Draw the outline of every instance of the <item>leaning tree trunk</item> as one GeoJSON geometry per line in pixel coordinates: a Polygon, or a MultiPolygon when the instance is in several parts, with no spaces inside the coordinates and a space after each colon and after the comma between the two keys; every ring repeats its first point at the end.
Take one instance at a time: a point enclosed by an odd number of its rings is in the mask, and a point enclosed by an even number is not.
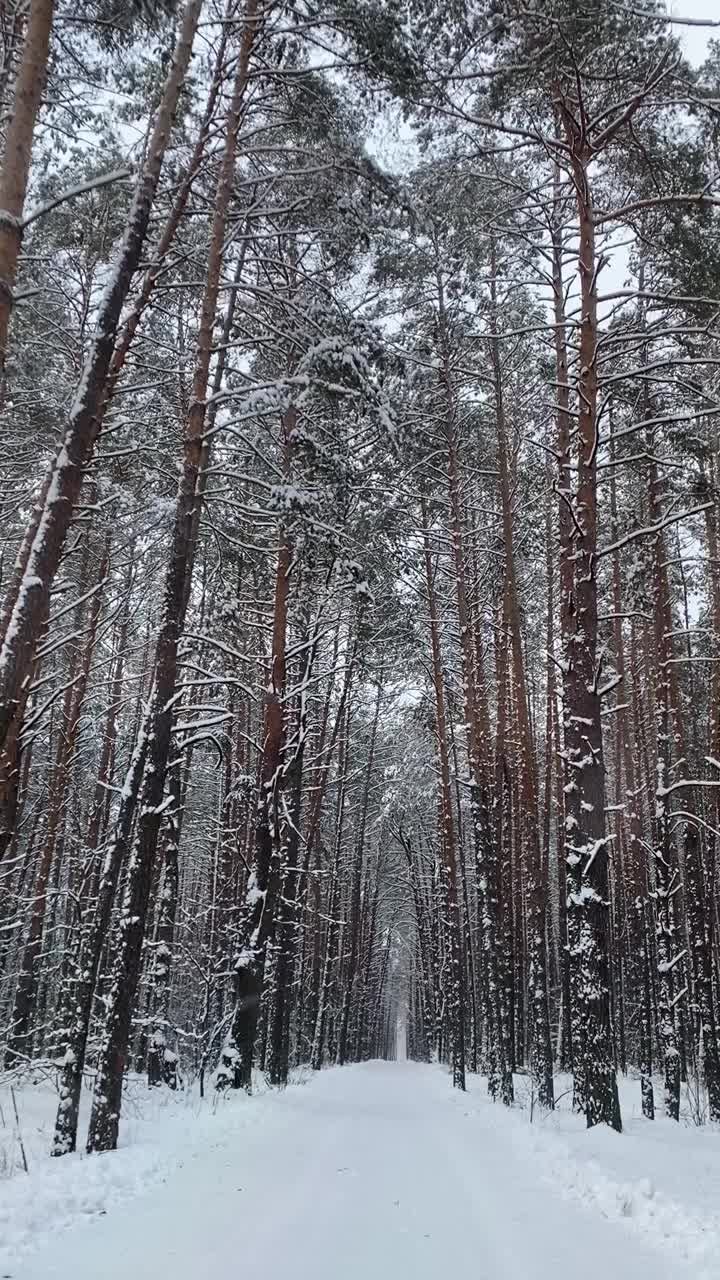
{"type": "MultiPolygon", "coordinates": [[[[221,85],[227,35],[223,33],[204,115],[186,174],[176,194],[172,208],[153,254],[153,263],[146,273],[139,294],[117,337],[99,404],[94,430],[96,437],[108,411],[138,327],[162,272],[200,166],[221,85]]],[[[19,739],[24,713],[22,700],[17,706],[12,726],[0,754],[0,861],[12,837],[16,821],[19,768],[19,739]]],[[[5,636],[8,622],[15,608],[44,512],[53,475],[50,470],[44,481],[35,503],[4,597],[0,622],[0,636],[5,636]]]]}
{"type": "Polygon", "coordinates": [[[125,234],[99,307],[93,339],[86,357],[64,435],[43,486],[43,496],[32,519],[32,539],[25,538],[17,562],[19,572],[14,575],[15,597],[9,607],[0,652],[0,761],[17,732],[25,709],[23,695],[35,660],[39,639],[48,614],[51,589],[64,553],[65,542],[98,433],[101,405],[115,344],[116,330],[134,273],[139,264],[164,157],[190,57],[203,0],[188,0],[181,21],[173,58],[147,150],[146,160],[137,184],[125,234]]]}
{"type": "Polygon", "coordinates": [[[123,1080],[134,1002],[140,975],[142,947],[158,841],[177,690],[179,644],[182,637],[199,530],[197,511],[203,480],[203,464],[206,459],[205,419],[214,323],[217,308],[236,155],[241,108],[257,26],[257,0],[248,0],[243,34],[225,127],[225,140],[215,199],[206,282],[202,304],[191,404],[186,424],[183,466],[176,505],[170,560],[165,581],[163,617],[157,640],[154,663],[155,680],[150,710],[147,760],[139,802],[138,830],[127,870],[120,929],[99,1054],[87,1144],[88,1151],[114,1149],[117,1144],[123,1080]]]}

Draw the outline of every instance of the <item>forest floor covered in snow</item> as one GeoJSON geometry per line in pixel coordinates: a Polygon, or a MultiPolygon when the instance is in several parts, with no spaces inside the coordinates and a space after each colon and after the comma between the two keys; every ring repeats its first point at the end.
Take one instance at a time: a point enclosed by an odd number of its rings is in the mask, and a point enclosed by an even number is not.
{"type": "Polygon", "coordinates": [[[196,1280],[200,1275],[262,1274],[265,1280],[379,1280],[452,1274],[455,1267],[476,1280],[608,1280],[720,1279],[720,1133],[712,1128],[641,1119],[637,1082],[622,1082],[625,1133],[585,1129],[564,1095],[556,1114],[543,1116],[528,1107],[527,1082],[518,1079],[518,1105],[511,1113],[488,1102],[484,1081],[472,1077],[468,1094],[453,1092],[443,1069],[408,1063],[372,1063],[302,1075],[282,1094],[261,1089],[253,1096],[201,1101],[195,1093],[148,1092],[140,1080],[129,1083],[121,1129],[121,1149],[114,1153],[53,1160],[47,1155],[54,1111],[51,1080],[15,1090],[29,1171],[24,1173],[9,1089],[0,1081],[0,1276],[17,1280],[144,1280],[167,1272],[176,1280],[196,1280]]]}

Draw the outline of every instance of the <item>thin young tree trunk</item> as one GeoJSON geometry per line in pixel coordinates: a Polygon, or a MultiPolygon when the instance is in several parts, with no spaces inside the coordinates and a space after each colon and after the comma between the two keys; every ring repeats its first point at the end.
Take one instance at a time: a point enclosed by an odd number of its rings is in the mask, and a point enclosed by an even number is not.
{"type": "Polygon", "coordinates": [[[494,764],[494,841],[498,854],[496,858],[496,890],[499,945],[498,950],[498,968],[503,999],[510,1069],[515,1070],[517,1009],[519,996],[515,979],[516,954],[514,881],[515,877],[512,843],[513,816],[512,811],[513,794],[508,734],[508,722],[510,718],[510,668],[508,659],[507,630],[507,590],[504,586],[501,603],[496,608],[495,645],[495,671],[497,694],[494,764]]]}
{"type": "Polygon", "coordinates": [[[440,832],[448,916],[448,929],[450,952],[450,984],[449,997],[452,1044],[453,1087],[465,1090],[464,986],[460,910],[458,887],[457,854],[451,787],[447,724],[440,641],[440,625],[435,592],[435,572],[433,567],[426,496],[421,495],[421,504],[426,593],[428,603],[431,647],[432,675],[435,700],[436,736],[440,772],[439,807],[441,825],[440,832]]]}
{"type": "Polygon", "coordinates": [[[85,872],[86,893],[94,897],[93,886],[95,857],[108,820],[108,801],[115,757],[119,715],[122,696],[130,619],[130,604],[132,584],[131,572],[125,587],[125,596],[117,636],[114,660],[109,685],[109,693],[95,790],[89,817],[86,841],[88,860],[85,872]]]}
{"type": "Polygon", "coordinates": [[[339,960],[339,925],[338,921],[340,885],[340,865],[346,809],[347,759],[350,728],[350,710],[348,706],[344,718],[344,728],[340,737],[340,751],[338,767],[338,786],[335,817],[335,827],[333,857],[330,884],[327,899],[327,909],[328,921],[325,944],[322,978],[313,1033],[311,1064],[313,1070],[320,1070],[324,1060],[327,1019],[335,976],[339,960]]]}
{"type": "Polygon", "coordinates": [[[351,1008],[353,1001],[358,973],[358,963],[361,917],[362,874],[371,784],[372,784],[377,736],[383,692],[383,673],[381,669],[378,681],[374,713],[371,728],[368,755],[359,822],[353,861],[353,873],[351,885],[348,923],[350,938],[337,1048],[337,1064],[343,1066],[348,1059],[348,1034],[351,1008]]]}
{"type": "MultiPolygon", "coordinates": [[[[553,299],[557,418],[556,431],[559,557],[559,622],[561,654],[565,655],[571,641],[574,568],[571,469],[571,424],[565,289],[563,274],[563,209],[559,165],[555,162],[553,179],[553,210],[551,226],[553,299]]],[[[581,1104],[577,1089],[578,1075],[575,1062],[576,1045],[573,1040],[574,1008],[568,928],[568,838],[564,783],[564,761],[559,758],[558,745],[564,751],[564,700],[563,696],[563,742],[554,746],[557,764],[557,795],[562,798],[562,807],[558,806],[558,814],[563,826],[558,835],[560,914],[560,929],[562,948],[562,1012],[561,1049],[565,1064],[573,1069],[575,1084],[575,1105],[581,1104]]]]}
{"type": "Polygon", "coordinates": [[[164,843],[162,887],[156,936],[153,955],[152,990],[153,1027],[148,1046],[148,1084],[152,1087],[166,1083],[173,1089],[177,1087],[177,1054],[169,1047],[168,1038],[170,1006],[171,968],[179,892],[179,851],[184,805],[184,797],[179,762],[169,772],[169,795],[173,804],[168,817],[169,827],[164,843]]]}
{"type": "Polygon", "coordinates": [[[415,913],[418,959],[420,970],[420,985],[423,1032],[422,1037],[422,1060],[429,1061],[436,1042],[437,1017],[434,985],[431,970],[434,964],[433,949],[426,913],[418,880],[418,872],[412,849],[407,840],[400,834],[399,839],[407,858],[408,876],[415,913]]]}
{"type": "Polygon", "coordinates": [[[31,1022],[38,989],[40,955],[48,906],[48,893],[53,862],[59,855],[62,842],[62,826],[65,820],[68,789],[96,639],[109,563],[109,544],[107,541],[91,606],[82,658],[78,657],[77,668],[72,667],[66,689],[56,756],[48,799],[47,825],[34,886],[34,895],[29,927],[21,962],[5,1065],[30,1056],[31,1022]]]}
{"type": "Polygon", "coordinates": [[[142,780],[148,748],[148,722],[144,720],[140,728],[124,779],[120,809],[103,861],[98,888],[97,900],[90,898],[80,932],[77,957],[68,981],[67,1002],[64,1009],[66,1019],[65,1048],[58,1092],[59,1099],[51,1152],[52,1156],[62,1156],[76,1149],[80,1099],[95,988],[103,950],[107,940],[114,901],[121,868],[125,862],[131,838],[138,796],[142,780]]]}
{"type": "Polygon", "coordinates": [[[465,851],[465,842],[462,812],[460,773],[454,722],[453,703],[448,689],[448,718],[449,742],[453,772],[455,776],[455,801],[457,821],[458,862],[462,892],[463,933],[465,950],[465,967],[471,1028],[469,1055],[469,1069],[476,1074],[478,1069],[479,1038],[476,962],[465,851]]]}
{"type": "Polygon", "coordinates": [[[652,1082],[653,1058],[652,1046],[653,1036],[652,963],[647,915],[648,900],[637,898],[635,905],[637,920],[637,933],[640,940],[639,958],[641,969],[641,984],[639,1019],[639,1065],[641,1084],[641,1094],[642,1114],[647,1119],[655,1119],[655,1108],[654,1091],[652,1082]]]}
{"type": "Polygon", "coordinates": [[[466,576],[466,562],[457,438],[456,404],[448,339],[443,279],[438,265],[437,272],[439,375],[445,401],[444,422],[447,454],[450,536],[460,634],[463,677],[464,707],[471,781],[471,803],[484,952],[488,975],[488,1019],[491,1029],[491,1066],[488,1083],[491,1092],[509,1106],[513,1099],[513,1082],[507,1043],[507,1027],[503,1009],[498,962],[498,919],[496,888],[496,851],[489,806],[488,779],[481,764],[489,749],[483,742],[476,677],[476,656],[471,623],[466,576]]]}
{"type": "Polygon", "coordinates": [[[374,888],[368,917],[365,941],[365,955],[362,970],[363,976],[361,982],[361,1001],[358,1013],[358,1022],[355,1061],[367,1061],[371,1055],[371,1046],[375,1014],[370,1012],[369,1005],[372,986],[372,973],[376,950],[377,929],[381,882],[380,869],[380,851],[378,851],[378,858],[372,871],[369,876],[370,881],[374,876],[374,888]]]}
{"type": "MultiPolygon", "coordinates": [[[[304,840],[305,845],[300,877],[298,912],[300,920],[307,911],[307,899],[311,877],[312,860],[320,830],[321,820],[330,771],[340,730],[345,721],[346,706],[352,683],[358,647],[357,637],[354,637],[345,657],[344,678],[329,740],[327,736],[331,694],[335,681],[330,683],[315,752],[320,761],[310,788],[312,797],[304,840]]],[[[320,993],[322,968],[320,931],[316,926],[314,936],[311,992],[307,1010],[307,1037],[311,1054],[314,1043],[320,993]]],[[[339,650],[339,635],[340,619],[334,641],[333,673],[339,650]]],[[[319,888],[316,874],[312,880],[316,902],[319,902],[319,888]]]]}
{"type": "Polygon", "coordinates": [[[708,1119],[712,1122],[720,1122],[720,1044],[713,987],[711,933],[711,921],[707,906],[713,899],[712,885],[708,881],[702,857],[700,841],[694,823],[688,822],[685,827],[685,858],[690,940],[693,953],[697,1006],[702,1040],[703,1062],[708,1101],[708,1119]]]}
{"type": "Polygon", "coordinates": [[[541,846],[537,784],[537,764],[530,720],[522,639],[520,606],[514,552],[514,536],[507,431],[502,382],[502,370],[497,321],[496,267],[494,244],[491,253],[491,285],[490,350],[494,386],[505,567],[507,614],[509,624],[519,751],[517,774],[519,804],[521,854],[525,868],[528,896],[526,919],[529,951],[528,989],[531,1012],[531,1067],[533,1080],[540,1106],[548,1110],[554,1107],[553,1069],[548,1004],[546,935],[547,917],[547,891],[541,846]]]}
{"type": "MultiPolygon", "coordinates": [[[[665,540],[661,530],[655,535],[652,552],[653,652],[655,671],[655,744],[656,760],[653,832],[654,883],[651,896],[654,904],[657,972],[658,1026],[663,1055],[665,1112],[671,1118],[679,1122],[682,1065],[677,1022],[675,987],[676,970],[684,955],[684,948],[679,949],[676,899],[680,885],[680,871],[674,843],[668,789],[671,769],[677,753],[682,761],[685,757],[679,698],[672,648],[672,611],[667,573],[665,540]]],[[[648,428],[648,507],[651,524],[661,519],[660,481],[653,451],[653,428],[648,428]]],[[[646,419],[651,408],[646,390],[643,405],[646,419]]],[[[640,282],[644,283],[644,263],[640,272],[640,282]]]]}
{"type": "MultiPolygon", "coordinates": [[[[616,731],[616,807],[623,815],[623,825],[627,832],[625,859],[621,861],[622,874],[626,877],[626,892],[634,901],[634,909],[627,909],[627,934],[631,960],[637,962],[640,1009],[639,1059],[642,1113],[647,1118],[654,1119],[654,1095],[652,1077],[651,1010],[648,1003],[650,957],[648,951],[645,907],[648,901],[648,873],[644,851],[635,762],[635,747],[629,710],[631,703],[628,687],[629,677],[625,656],[620,559],[617,551],[613,554],[612,575],[613,625],[614,660],[620,689],[620,700],[615,713],[616,731]]],[[[615,470],[613,465],[610,480],[611,539],[614,544],[618,534],[615,470]]],[[[615,462],[614,442],[611,436],[611,462],[615,462]]]]}
{"type": "Polygon", "coordinates": [[[304,756],[307,739],[307,692],[318,644],[318,620],[315,621],[311,641],[305,635],[306,657],[298,693],[299,703],[297,728],[289,745],[288,760],[284,765],[281,797],[282,815],[280,836],[283,853],[281,900],[277,923],[275,976],[276,992],[269,1028],[270,1049],[269,1062],[269,1077],[272,1084],[283,1085],[287,1082],[289,1066],[289,1022],[296,963],[296,954],[300,941],[299,922],[300,875],[299,858],[304,756]]]}
{"type": "MultiPolygon", "coordinates": [[[[720,653],[720,541],[718,535],[718,512],[716,495],[717,487],[717,477],[715,458],[711,454],[709,485],[713,503],[705,510],[705,523],[708,554],[708,590],[712,627],[713,651],[716,658],[720,653]]],[[[708,743],[709,753],[715,760],[720,759],[720,662],[714,661],[711,677],[710,720],[708,731],[708,743]]],[[[720,801],[716,805],[716,813],[720,813],[720,801]]]]}

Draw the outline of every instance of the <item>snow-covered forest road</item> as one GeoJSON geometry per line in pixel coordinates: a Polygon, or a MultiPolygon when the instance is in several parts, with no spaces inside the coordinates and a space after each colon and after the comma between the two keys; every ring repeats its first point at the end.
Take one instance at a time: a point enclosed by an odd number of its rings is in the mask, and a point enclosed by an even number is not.
{"type": "MultiPolygon", "coordinates": [[[[197,1280],[201,1277],[261,1276],[266,1280],[436,1280],[442,1276],[465,1276],[477,1280],[595,1280],[661,1280],[720,1275],[704,1265],[689,1265],[616,1213],[606,1217],[600,1201],[578,1195],[575,1162],[552,1160],[557,1136],[543,1133],[543,1121],[530,1125],[527,1113],[510,1113],[485,1101],[484,1086],[466,1095],[451,1091],[444,1071],[409,1063],[371,1063],[322,1073],[302,1086],[256,1100],[247,1107],[248,1123],[237,1129],[237,1106],[229,1107],[227,1128],[218,1114],[215,1135],[183,1156],[181,1166],[134,1199],[70,1228],[11,1270],[12,1280],[155,1280],[197,1280]]],[[[113,1153],[91,1158],[111,1163],[123,1154],[113,1153]]],[[[634,1140],[609,1134],[616,1145],[634,1140]]]]}

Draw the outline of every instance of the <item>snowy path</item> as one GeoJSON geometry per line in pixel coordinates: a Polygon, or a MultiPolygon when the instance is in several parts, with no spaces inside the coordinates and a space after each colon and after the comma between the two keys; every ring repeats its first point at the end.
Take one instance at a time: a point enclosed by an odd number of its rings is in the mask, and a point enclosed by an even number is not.
{"type": "Polygon", "coordinates": [[[15,1280],[151,1280],[198,1280],[205,1276],[261,1276],[268,1280],[428,1280],[455,1273],[481,1280],[623,1280],[669,1280],[690,1274],[676,1258],[671,1264],[626,1228],[560,1193],[544,1179],[541,1162],[523,1136],[528,1125],[477,1099],[453,1094],[443,1072],[413,1064],[372,1064],[324,1073],[306,1085],[290,1089],[263,1108],[262,1120],[188,1156],[182,1167],[140,1197],[70,1229],[7,1273],[15,1280]]]}

